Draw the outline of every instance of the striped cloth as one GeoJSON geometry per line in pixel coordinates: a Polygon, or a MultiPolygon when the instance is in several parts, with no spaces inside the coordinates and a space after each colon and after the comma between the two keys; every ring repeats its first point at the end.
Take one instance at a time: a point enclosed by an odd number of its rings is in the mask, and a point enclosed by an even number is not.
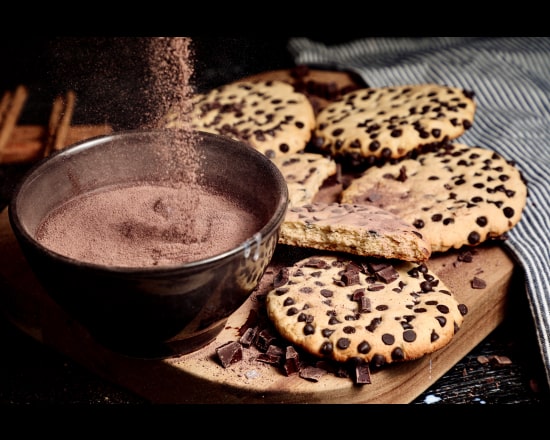
{"type": "Polygon", "coordinates": [[[355,71],[372,87],[433,82],[473,90],[478,105],[473,127],[459,138],[461,143],[489,148],[514,161],[527,179],[529,194],[521,221],[509,232],[509,238],[505,243],[524,271],[528,298],[548,382],[550,383],[550,275],[550,168],[550,37],[504,37],[490,38],[472,37],[404,38],[392,37],[359,39],[342,44],[330,46],[304,38],[291,38],[288,43],[288,49],[296,64],[321,65],[355,71]]]}

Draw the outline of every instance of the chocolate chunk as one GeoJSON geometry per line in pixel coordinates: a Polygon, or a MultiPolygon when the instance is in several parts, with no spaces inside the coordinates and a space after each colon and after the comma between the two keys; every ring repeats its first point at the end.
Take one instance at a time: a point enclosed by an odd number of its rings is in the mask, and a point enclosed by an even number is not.
{"type": "Polygon", "coordinates": [[[323,260],[318,258],[312,258],[306,262],[305,265],[307,267],[316,267],[321,269],[326,267],[327,263],[323,260]]]}
{"type": "Polygon", "coordinates": [[[295,348],[291,346],[286,347],[283,369],[287,376],[298,373],[300,370],[300,364],[299,355],[295,348]]]}
{"type": "Polygon", "coordinates": [[[471,281],[471,287],[474,289],[482,289],[486,288],[486,283],[484,280],[474,276],[472,280],[471,281]]]}
{"type": "Polygon", "coordinates": [[[256,339],[256,346],[259,350],[264,352],[267,351],[268,347],[273,344],[276,339],[277,339],[275,335],[273,335],[269,329],[267,328],[266,328],[261,330],[256,339]]]}
{"type": "Polygon", "coordinates": [[[314,382],[318,382],[320,378],[326,374],[327,374],[327,371],[321,368],[316,367],[312,366],[307,366],[302,369],[300,369],[299,373],[299,377],[314,382]]]}
{"type": "Polygon", "coordinates": [[[236,341],[229,341],[216,349],[217,356],[221,363],[224,368],[226,368],[233,364],[242,360],[243,354],[242,347],[240,343],[236,341]]]}
{"type": "Polygon", "coordinates": [[[360,385],[367,384],[371,384],[371,380],[370,371],[369,365],[366,363],[358,363],[355,367],[355,384],[360,385]]]}
{"type": "Polygon", "coordinates": [[[375,272],[378,279],[387,284],[388,284],[400,277],[399,276],[398,272],[396,270],[392,265],[389,265],[384,268],[375,272]]]}
{"type": "Polygon", "coordinates": [[[353,270],[348,270],[342,274],[341,279],[344,284],[344,285],[348,286],[356,284],[360,283],[359,282],[359,274],[357,271],[353,270]]]}
{"type": "Polygon", "coordinates": [[[270,345],[265,353],[260,353],[256,359],[261,362],[268,363],[274,365],[280,365],[282,361],[283,357],[283,352],[282,348],[274,345],[270,345]]]}
{"type": "Polygon", "coordinates": [[[369,298],[364,296],[359,298],[359,307],[358,309],[359,313],[369,313],[372,311],[371,302],[369,298]]]}
{"type": "Polygon", "coordinates": [[[244,333],[241,337],[239,341],[242,346],[247,348],[249,347],[253,344],[258,333],[258,327],[249,327],[244,333]]]}

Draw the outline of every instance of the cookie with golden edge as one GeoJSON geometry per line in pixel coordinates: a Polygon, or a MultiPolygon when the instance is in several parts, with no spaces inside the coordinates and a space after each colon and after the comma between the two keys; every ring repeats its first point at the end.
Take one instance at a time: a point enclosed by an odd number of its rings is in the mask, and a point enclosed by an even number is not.
{"type": "Polygon", "coordinates": [[[437,150],[420,155],[415,159],[408,159],[392,164],[369,168],[351,182],[341,193],[341,202],[376,206],[391,212],[417,228],[431,245],[432,252],[443,252],[452,248],[458,249],[464,246],[475,246],[491,239],[499,239],[519,222],[527,199],[527,185],[515,164],[490,149],[479,147],[471,147],[455,142],[437,150]]]}
{"type": "Polygon", "coordinates": [[[423,263],[401,262],[331,254],[320,254],[299,261],[291,266],[283,267],[274,279],[273,287],[266,296],[267,315],[281,336],[296,346],[316,356],[342,362],[361,360],[377,367],[391,363],[413,360],[440,349],[449,344],[461,326],[468,311],[467,306],[459,302],[447,286],[423,263]]]}
{"type": "Polygon", "coordinates": [[[329,104],[317,114],[314,141],[315,146],[337,158],[359,163],[377,160],[400,159],[424,146],[456,139],[473,125],[476,106],[473,92],[457,87],[435,84],[414,84],[360,89],[346,94],[336,101],[329,104]]]}
{"type": "Polygon", "coordinates": [[[331,158],[315,153],[302,152],[290,155],[279,155],[271,160],[281,172],[287,184],[289,192],[289,206],[298,206],[312,202],[318,192],[326,179],[337,174],[338,168],[336,162],[331,158]]]}
{"type": "MultiPolygon", "coordinates": [[[[192,128],[223,135],[246,142],[270,158],[292,154],[303,150],[310,139],[315,125],[315,117],[313,108],[307,96],[294,90],[292,86],[286,82],[273,80],[274,81],[239,81],[220,86],[206,93],[193,95],[192,100],[192,110],[187,116],[192,128]]],[[[167,118],[167,127],[177,127],[181,124],[180,115],[170,114],[167,118]]]]}

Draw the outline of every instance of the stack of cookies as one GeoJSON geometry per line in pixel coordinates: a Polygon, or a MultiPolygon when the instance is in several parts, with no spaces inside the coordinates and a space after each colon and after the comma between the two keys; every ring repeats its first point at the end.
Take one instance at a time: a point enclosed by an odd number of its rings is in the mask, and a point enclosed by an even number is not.
{"type": "Polygon", "coordinates": [[[263,78],[238,81],[195,97],[191,119],[193,127],[243,140],[269,157],[281,171],[289,186],[290,201],[279,239],[281,245],[313,249],[314,255],[281,268],[266,297],[267,314],[280,335],[296,346],[315,356],[340,362],[357,361],[379,366],[389,363],[416,359],[447,345],[461,326],[468,307],[459,303],[449,288],[429,268],[430,254],[501,239],[520,220],[527,196],[527,186],[515,165],[492,150],[455,141],[473,126],[476,107],[473,93],[457,87],[434,84],[401,85],[376,88],[358,87],[315,107],[307,96],[285,81],[269,78],[268,74],[263,78]],[[330,200],[318,196],[328,181],[336,188],[330,200]]]}

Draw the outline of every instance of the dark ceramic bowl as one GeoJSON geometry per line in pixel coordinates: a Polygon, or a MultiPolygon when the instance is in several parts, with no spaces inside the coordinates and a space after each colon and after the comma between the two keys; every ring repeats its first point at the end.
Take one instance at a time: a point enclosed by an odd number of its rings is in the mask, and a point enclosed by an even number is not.
{"type": "Polygon", "coordinates": [[[78,143],[39,162],[27,173],[18,185],[9,206],[9,219],[16,238],[31,268],[49,295],[87,330],[101,345],[124,355],[143,358],[166,358],[193,352],[211,342],[223,328],[227,319],[248,297],[257,286],[273,255],[288,202],[288,189],[282,175],[268,158],[249,146],[222,136],[199,132],[198,150],[203,157],[201,183],[240,201],[242,206],[259,216],[262,226],[247,239],[226,252],[200,260],[179,264],[148,267],[116,267],[80,261],[59,254],[43,246],[35,237],[37,227],[50,211],[69,199],[95,189],[131,182],[163,180],[157,171],[164,168],[158,148],[172,148],[174,130],[145,131],[135,130],[94,138],[78,143]]]}

